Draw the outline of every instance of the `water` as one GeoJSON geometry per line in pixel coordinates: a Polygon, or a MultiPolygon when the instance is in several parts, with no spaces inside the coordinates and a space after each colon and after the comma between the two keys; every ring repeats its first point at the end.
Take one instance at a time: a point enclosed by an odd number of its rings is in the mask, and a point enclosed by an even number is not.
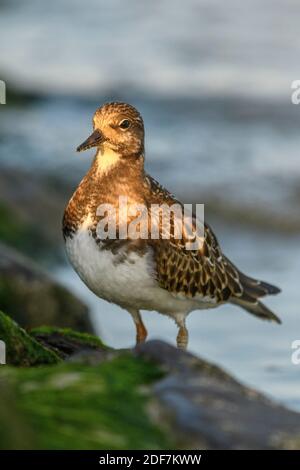
{"type": "Polygon", "coordinates": [[[104,89],[114,89],[121,93],[125,87],[166,96],[210,96],[239,95],[277,98],[289,96],[291,77],[298,78],[299,34],[298,22],[300,6],[297,0],[278,2],[271,0],[229,0],[225,2],[218,0],[162,0],[158,2],[148,2],[144,0],[132,0],[125,5],[122,0],[101,1],[91,0],[84,6],[80,0],[54,0],[50,2],[14,0],[11,5],[2,7],[0,22],[0,43],[5,45],[5,54],[0,55],[2,70],[9,72],[13,80],[36,89],[43,89],[47,92],[65,91],[84,94],[94,94],[104,89]]]}
{"type": "MultiPolygon", "coordinates": [[[[159,102],[155,99],[129,96],[127,100],[136,104],[144,116],[146,128],[146,165],[151,174],[174,191],[189,192],[193,194],[218,197],[225,203],[264,208],[267,214],[276,213],[285,217],[290,215],[299,220],[298,206],[300,198],[300,169],[298,151],[300,145],[299,124],[300,113],[295,113],[296,106],[287,105],[285,110],[282,106],[252,105],[252,117],[245,115],[245,101],[233,98],[226,106],[232,110],[230,116],[222,102],[207,103],[202,100],[192,103],[174,98],[159,102]]],[[[53,99],[19,110],[17,120],[15,108],[2,109],[0,135],[2,152],[9,157],[1,159],[3,165],[44,172],[50,172],[77,181],[90,163],[92,152],[76,155],[75,149],[91,132],[91,117],[98,103],[106,100],[108,96],[104,95],[99,100],[53,99]],[[24,153],[30,156],[24,159],[24,153]]]]}
{"type": "MultiPolygon", "coordinates": [[[[6,46],[0,57],[0,77],[10,85],[42,95],[44,99],[18,108],[8,105],[0,107],[0,165],[58,176],[64,181],[78,182],[90,163],[92,152],[76,155],[75,149],[91,132],[91,115],[102,102],[113,99],[127,100],[138,107],[144,117],[146,128],[147,170],[176,194],[213,205],[216,219],[213,224],[226,253],[244,272],[281,286],[283,293],[265,302],[284,320],[281,326],[265,323],[234,307],[225,306],[215,310],[195,312],[188,319],[191,351],[225,367],[239,379],[262,390],[291,407],[300,410],[299,383],[300,367],[291,363],[291,342],[300,337],[299,323],[300,231],[299,203],[300,199],[299,131],[300,107],[291,104],[291,82],[299,77],[299,2],[295,0],[280,2],[265,0],[226,1],[202,0],[148,2],[139,0],[128,2],[90,0],[85,8],[81,1],[54,0],[47,2],[30,0],[2,4],[0,11],[0,43],[6,46]],[[241,227],[241,219],[247,222],[247,229],[241,227]],[[260,213],[260,225],[253,216],[260,213]]],[[[117,307],[97,299],[79,280],[71,269],[67,265],[56,268],[56,276],[89,303],[97,330],[107,343],[116,347],[128,347],[134,343],[134,328],[130,316],[117,307]]],[[[151,336],[175,343],[176,325],[166,317],[150,312],[143,315],[151,336]]]]}

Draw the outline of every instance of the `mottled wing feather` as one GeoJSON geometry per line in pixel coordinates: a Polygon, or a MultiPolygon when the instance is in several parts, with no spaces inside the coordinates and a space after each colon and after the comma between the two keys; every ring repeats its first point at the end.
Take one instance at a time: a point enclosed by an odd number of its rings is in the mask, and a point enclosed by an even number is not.
{"type": "MultiPolygon", "coordinates": [[[[151,241],[154,251],[156,267],[157,281],[161,287],[173,293],[182,294],[188,297],[204,297],[209,298],[217,302],[222,302],[226,301],[231,297],[241,296],[243,292],[238,273],[236,269],[222,253],[216,237],[209,226],[205,223],[204,232],[204,241],[201,250],[187,250],[185,246],[187,239],[175,239],[170,232],[170,240],[151,241]]],[[[152,195],[152,202],[154,197],[155,203],[160,202],[172,204],[179,202],[159,184],[148,175],[147,182],[150,187],[152,195]]]]}

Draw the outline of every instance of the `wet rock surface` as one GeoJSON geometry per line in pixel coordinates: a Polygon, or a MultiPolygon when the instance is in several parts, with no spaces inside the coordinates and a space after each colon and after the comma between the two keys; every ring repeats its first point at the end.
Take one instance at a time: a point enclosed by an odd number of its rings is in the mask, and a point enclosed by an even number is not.
{"type": "Polygon", "coordinates": [[[180,441],[186,446],[219,449],[258,449],[299,448],[300,438],[300,414],[293,412],[270,400],[260,393],[241,384],[223,370],[218,367],[160,341],[151,341],[137,348],[136,355],[151,360],[163,367],[167,372],[166,376],[153,387],[155,395],[161,404],[162,416],[168,411],[168,415],[172,422],[172,428],[180,441]]]}
{"type": "Polygon", "coordinates": [[[36,328],[30,331],[30,334],[40,343],[46,347],[56,352],[62,359],[72,359],[80,361],[80,358],[84,363],[85,357],[88,362],[93,359],[93,352],[96,356],[100,354],[102,355],[111,349],[105,346],[101,340],[92,335],[85,333],[80,333],[70,329],[57,328],[53,327],[39,327],[41,328],[36,328]]]}

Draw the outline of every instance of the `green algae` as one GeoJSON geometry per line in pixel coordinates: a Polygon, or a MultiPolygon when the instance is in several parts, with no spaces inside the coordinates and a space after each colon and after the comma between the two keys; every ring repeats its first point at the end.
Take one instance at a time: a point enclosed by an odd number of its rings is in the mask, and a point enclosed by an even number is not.
{"type": "Polygon", "coordinates": [[[13,367],[9,365],[0,366],[0,449],[112,449],[158,449],[171,448],[172,444],[167,434],[153,419],[150,412],[156,400],[152,392],[152,384],[163,377],[161,369],[153,363],[137,357],[128,352],[119,352],[96,365],[71,362],[62,362],[54,352],[44,347],[37,341],[40,336],[57,335],[81,344],[83,348],[87,346],[98,349],[107,349],[99,338],[92,335],[62,328],[46,327],[35,328],[31,333],[27,333],[6,315],[0,312],[0,338],[6,342],[8,364],[23,366],[39,365],[39,367],[13,367]]]}
{"type": "Polygon", "coordinates": [[[4,341],[6,348],[7,363],[12,365],[25,366],[48,364],[56,364],[59,360],[57,355],[40,344],[24,330],[17,325],[12,319],[0,311],[0,340],[4,341]]]}
{"type": "MultiPolygon", "coordinates": [[[[80,364],[62,363],[54,367],[45,366],[37,368],[19,369],[7,367],[0,368],[0,390],[2,381],[5,380],[11,390],[17,412],[17,416],[23,427],[29,430],[30,441],[24,443],[23,448],[48,449],[160,449],[172,447],[167,436],[150,418],[148,410],[151,399],[151,383],[161,378],[162,374],[157,365],[124,353],[97,366],[84,366],[80,364]]],[[[8,435],[12,435],[10,420],[1,415],[0,406],[0,422],[8,435]]],[[[12,441],[9,448],[15,447],[12,441]]]]}
{"type": "Polygon", "coordinates": [[[53,350],[57,355],[63,359],[65,359],[79,352],[86,351],[99,351],[103,352],[110,351],[112,349],[105,345],[99,338],[88,333],[83,333],[75,331],[69,328],[62,328],[43,326],[45,327],[40,327],[30,330],[30,334],[39,342],[44,345],[49,349],[53,350]]]}
{"type": "Polygon", "coordinates": [[[58,335],[76,341],[84,346],[88,346],[94,348],[109,349],[102,341],[100,338],[88,333],[83,333],[73,330],[69,328],[60,328],[49,326],[42,326],[30,330],[30,334],[34,337],[37,338],[41,336],[45,336],[58,335]]]}

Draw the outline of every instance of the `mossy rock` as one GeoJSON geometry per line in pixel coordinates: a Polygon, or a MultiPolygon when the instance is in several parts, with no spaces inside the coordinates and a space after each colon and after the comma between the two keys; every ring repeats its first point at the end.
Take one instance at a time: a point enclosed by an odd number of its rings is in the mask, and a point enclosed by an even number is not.
{"type": "Polygon", "coordinates": [[[152,363],[127,353],[123,353],[116,357],[97,366],[89,366],[71,363],[63,363],[54,367],[45,366],[37,368],[19,369],[7,367],[0,368],[0,392],[4,386],[10,403],[9,412],[6,407],[0,406],[1,433],[5,436],[5,441],[0,440],[0,448],[11,449],[19,448],[32,449],[128,449],[164,449],[173,447],[166,434],[151,418],[150,407],[153,398],[151,392],[151,384],[162,377],[162,371],[152,363]],[[24,431],[24,439],[15,437],[15,426],[24,431]]]}
{"type": "Polygon", "coordinates": [[[56,364],[59,360],[58,356],[52,351],[46,348],[39,343],[32,337],[30,336],[9,317],[0,311],[0,340],[4,341],[6,348],[6,360],[8,364],[20,366],[29,366],[45,364],[56,364]]]}
{"type": "Polygon", "coordinates": [[[30,330],[30,335],[34,337],[37,341],[58,354],[61,358],[65,359],[79,352],[86,351],[110,351],[111,349],[102,342],[101,339],[91,334],[78,332],[68,328],[61,328],[44,326],[30,330]]]}

